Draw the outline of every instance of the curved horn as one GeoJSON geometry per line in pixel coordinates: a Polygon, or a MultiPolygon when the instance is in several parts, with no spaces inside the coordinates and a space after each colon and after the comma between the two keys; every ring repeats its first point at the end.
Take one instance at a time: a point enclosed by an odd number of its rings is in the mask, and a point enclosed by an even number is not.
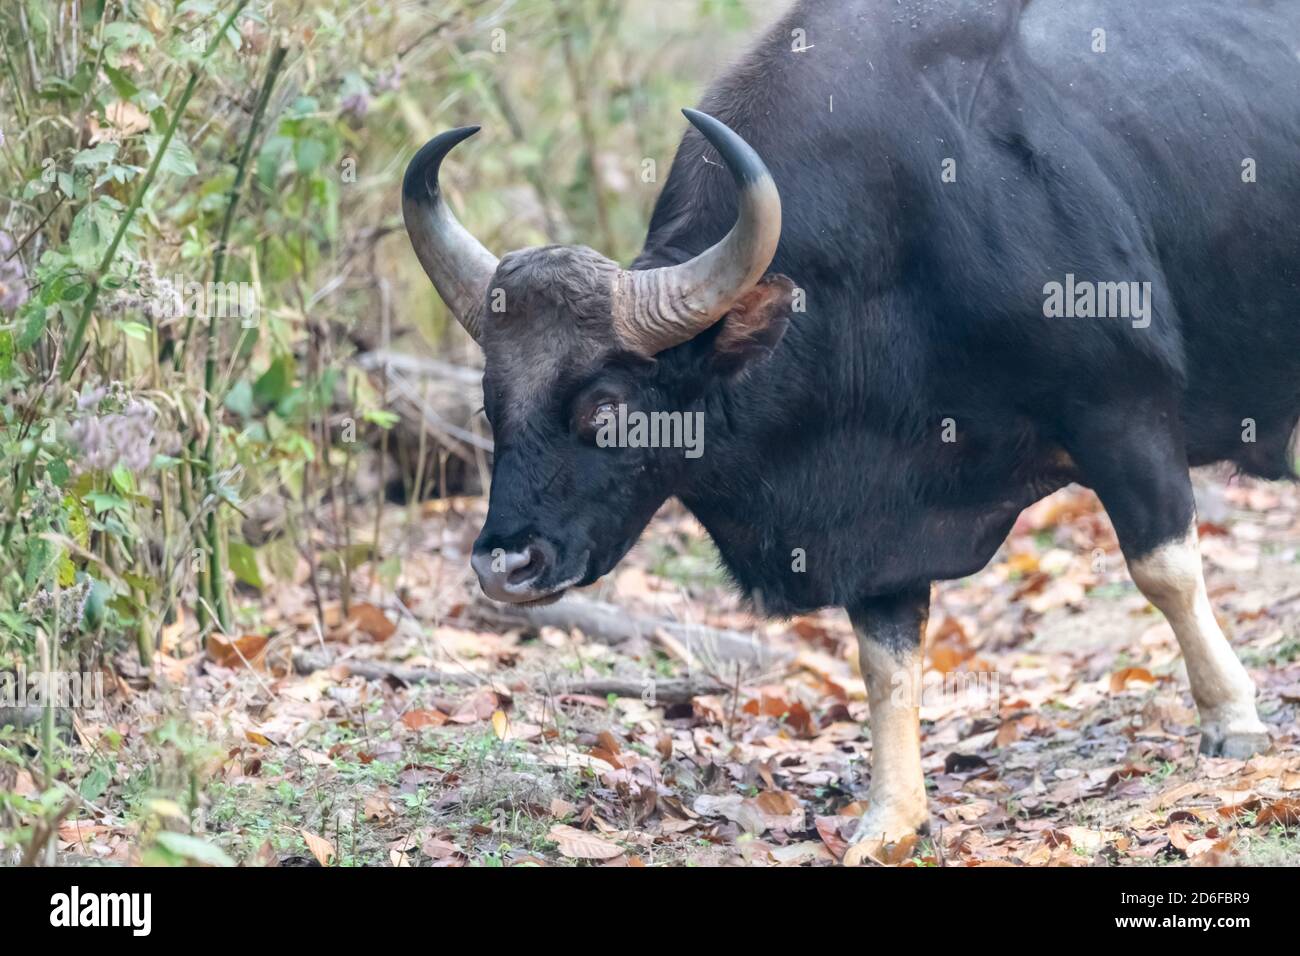
{"type": "Polygon", "coordinates": [[[473,338],[479,339],[485,295],[499,261],[463,227],[443,200],[438,181],[439,168],[444,157],[454,146],[480,130],[479,125],[447,131],[432,139],[420,149],[407,167],[402,188],[402,208],[406,228],[417,257],[445,303],[473,338]]]}
{"type": "Polygon", "coordinates": [[[779,193],[768,169],[753,148],[727,126],[710,115],[686,108],[683,113],[721,155],[739,190],[739,214],[735,225],[721,241],[685,263],[653,269],[620,272],[614,295],[615,328],[629,345],[649,355],[693,338],[726,314],[736,299],[763,276],[775,254],[780,236],[782,215],[779,193]]]}

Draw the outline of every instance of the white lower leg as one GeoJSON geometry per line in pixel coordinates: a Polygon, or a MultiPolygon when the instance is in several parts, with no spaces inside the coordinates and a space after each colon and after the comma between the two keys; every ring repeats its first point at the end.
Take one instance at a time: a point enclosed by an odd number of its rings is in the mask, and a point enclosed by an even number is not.
{"type": "Polygon", "coordinates": [[[1267,732],[1255,713],[1255,686],[1231,648],[1215,618],[1204,581],[1195,524],[1183,539],[1165,544],[1143,558],[1130,563],[1131,576],[1144,595],[1165,615],[1176,635],[1186,664],[1191,690],[1201,716],[1202,751],[1243,757],[1268,746],[1267,732]]]}
{"type": "Polygon", "coordinates": [[[859,656],[869,698],[872,747],[872,767],[868,809],[854,839],[860,841],[893,842],[922,828],[929,820],[920,754],[919,712],[921,689],[921,654],[918,647],[892,651],[866,635],[859,635],[859,656]]]}

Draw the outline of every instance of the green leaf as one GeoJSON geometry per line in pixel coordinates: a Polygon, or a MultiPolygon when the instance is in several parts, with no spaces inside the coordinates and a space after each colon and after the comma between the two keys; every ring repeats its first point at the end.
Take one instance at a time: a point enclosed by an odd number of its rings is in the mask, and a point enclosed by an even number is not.
{"type": "Polygon", "coordinates": [[[99,491],[91,491],[84,495],[86,502],[90,504],[95,514],[100,515],[108,512],[115,511],[126,517],[130,515],[130,508],[127,501],[115,494],[99,491]]]}
{"type": "Polygon", "coordinates": [[[104,141],[91,148],[82,150],[73,156],[72,163],[73,167],[94,167],[103,166],[113,161],[117,154],[118,148],[117,144],[109,141],[104,141]]]}
{"type": "Polygon", "coordinates": [[[134,477],[131,471],[123,465],[118,464],[111,472],[111,477],[114,485],[125,495],[129,496],[135,494],[135,482],[134,477]]]}
{"type": "Polygon", "coordinates": [[[297,168],[299,173],[305,175],[312,173],[324,162],[326,155],[326,145],[317,139],[307,138],[296,142],[294,146],[294,155],[297,168]]]}
{"type": "Polygon", "coordinates": [[[124,72],[112,66],[104,64],[103,69],[118,96],[125,100],[132,100],[139,92],[139,88],[124,72]]]}
{"type": "Polygon", "coordinates": [[[96,268],[118,225],[119,216],[102,197],[80,209],[74,219],[68,240],[68,245],[75,263],[83,269],[88,270],[96,268]]]}
{"type": "Polygon", "coordinates": [[[52,483],[57,487],[62,487],[67,481],[70,474],[69,464],[64,460],[59,459],[52,459],[46,467],[46,473],[52,483]]]}
{"type": "Polygon", "coordinates": [[[400,416],[394,412],[378,409],[375,409],[364,412],[363,419],[384,429],[388,430],[395,426],[400,420],[400,416]]]}
{"type": "Polygon", "coordinates": [[[193,835],[165,830],[158,832],[157,843],[168,851],[183,858],[209,865],[227,867],[234,866],[234,861],[221,849],[193,835]]]}
{"type": "Polygon", "coordinates": [[[291,147],[291,141],[287,136],[273,135],[266,138],[258,155],[256,167],[256,176],[258,181],[264,188],[269,190],[275,183],[279,167],[291,147]]]}
{"type": "Polygon", "coordinates": [[[28,305],[26,312],[26,320],[16,342],[16,346],[19,351],[24,351],[33,347],[45,331],[47,318],[45,306],[33,300],[28,305]]]}
{"type": "Polygon", "coordinates": [[[154,578],[143,575],[130,572],[122,573],[123,580],[132,588],[146,595],[153,594],[157,589],[157,583],[154,578]]]}
{"type": "Polygon", "coordinates": [[[111,775],[102,764],[94,767],[88,772],[79,785],[79,793],[87,800],[96,800],[106,791],[111,780],[111,775]]]}
{"type": "Polygon", "coordinates": [[[94,580],[87,598],[84,610],[84,622],[89,630],[97,630],[104,622],[107,601],[112,594],[112,590],[104,581],[94,580]]]}
{"type": "Polygon", "coordinates": [[[47,565],[51,560],[52,545],[44,539],[36,538],[27,540],[28,550],[23,575],[23,585],[30,594],[47,570],[47,565]]]}
{"type": "Polygon", "coordinates": [[[133,46],[139,46],[148,47],[153,45],[152,37],[143,25],[123,21],[115,21],[104,25],[103,36],[106,43],[124,49],[133,46]]]}
{"type": "Polygon", "coordinates": [[[258,378],[253,387],[253,397],[260,407],[272,407],[289,394],[292,388],[292,359],[285,354],[275,359],[265,373],[258,378]]]}
{"type": "Polygon", "coordinates": [[[76,568],[71,559],[68,555],[64,554],[60,556],[57,572],[58,584],[65,589],[70,588],[75,584],[76,568]]]}
{"type": "MultiPolygon", "coordinates": [[[[197,174],[198,168],[190,148],[183,140],[178,130],[169,143],[159,167],[159,171],[189,177],[197,174]]],[[[162,134],[146,134],[144,138],[151,163],[161,141],[162,134]]]]}
{"type": "Polygon", "coordinates": [[[185,0],[177,9],[177,15],[192,14],[202,18],[210,17],[215,11],[214,5],[208,0],[185,0]]]}
{"type": "Polygon", "coordinates": [[[239,379],[228,391],[223,401],[223,405],[230,411],[244,419],[252,418],[254,411],[253,393],[251,384],[245,379],[239,379]]]}
{"type": "Polygon", "coordinates": [[[222,483],[215,489],[217,494],[224,500],[228,502],[237,509],[241,507],[243,503],[238,489],[229,484],[222,483]]]}
{"type": "Polygon", "coordinates": [[[142,171],[141,167],[112,163],[95,180],[95,189],[107,182],[114,181],[123,184],[127,183],[142,171]]]}
{"type": "Polygon", "coordinates": [[[74,494],[66,494],[63,499],[63,505],[67,518],[68,530],[71,537],[80,547],[85,548],[89,546],[89,528],[84,508],[80,500],[74,494]]]}
{"type": "Polygon", "coordinates": [[[121,62],[121,54],[133,48],[149,49],[154,46],[153,37],[145,27],[139,24],[119,20],[104,25],[103,34],[109,63],[117,67],[121,62]]]}
{"type": "Polygon", "coordinates": [[[119,322],[118,326],[123,333],[129,337],[135,339],[142,341],[148,341],[151,334],[149,326],[139,322],[126,320],[119,322]]]}
{"type": "Polygon", "coordinates": [[[245,542],[235,541],[230,541],[228,548],[228,563],[231,571],[239,581],[261,590],[264,586],[257,559],[255,550],[245,542]]]}
{"type": "Polygon", "coordinates": [[[402,565],[400,558],[394,555],[380,563],[378,573],[380,580],[390,589],[396,588],[401,575],[402,565]]]}

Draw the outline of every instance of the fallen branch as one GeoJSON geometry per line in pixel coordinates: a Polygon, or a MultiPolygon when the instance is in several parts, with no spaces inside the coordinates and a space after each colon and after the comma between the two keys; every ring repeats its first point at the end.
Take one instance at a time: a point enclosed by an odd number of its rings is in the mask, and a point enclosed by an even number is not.
{"type": "Polygon", "coordinates": [[[561,682],[547,689],[558,695],[578,695],[604,698],[610,696],[629,698],[640,697],[652,706],[681,704],[690,703],[695,697],[728,694],[730,689],[711,680],[672,679],[664,680],[647,678],[641,681],[606,679],[561,682]]]}
{"type": "Polygon", "coordinates": [[[406,684],[425,684],[451,686],[473,686],[484,682],[480,676],[466,673],[440,671],[428,668],[410,667],[382,662],[332,658],[326,654],[299,652],[294,655],[294,668],[297,673],[304,676],[320,670],[326,670],[336,667],[342,668],[351,676],[359,676],[369,680],[396,680],[406,684]]]}
{"type": "Polygon", "coordinates": [[[406,436],[403,440],[414,443],[427,431],[439,446],[475,468],[481,456],[494,450],[491,438],[476,432],[474,424],[482,404],[481,371],[433,359],[380,349],[358,354],[353,361],[370,375],[388,397],[390,409],[399,416],[398,431],[406,436]]]}
{"type": "MultiPolygon", "coordinates": [[[[24,706],[0,709],[0,729],[6,725],[22,730],[39,725],[44,718],[45,708],[41,706],[24,706]]],[[[55,725],[61,727],[68,727],[72,725],[71,711],[66,708],[55,708],[55,725]]]]}
{"type": "MultiPolygon", "coordinates": [[[[450,448],[456,448],[463,444],[488,452],[492,451],[494,446],[492,440],[476,434],[470,430],[454,424],[428,402],[424,401],[400,373],[390,370],[388,377],[391,384],[397,389],[398,395],[424,423],[428,430],[450,448]]],[[[463,454],[473,454],[467,451],[463,454]]]]}
{"type": "MultiPolygon", "coordinates": [[[[642,697],[656,705],[689,703],[694,697],[729,693],[729,688],[710,680],[674,679],[666,680],[647,678],[643,680],[600,679],[563,681],[547,686],[547,692],[559,695],[642,697]]],[[[295,672],[304,676],[319,670],[341,667],[351,676],[359,676],[369,680],[397,680],[406,684],[425,684],[447,686],[469,686],[484,683],[484,678],[477,675],[440,671],[428,668],[408,667],[376,661],[364,661],[345,659],[332,659],[327,655],[302,652],[294,656],[295,672]]]]}
{"type": "Polygon", "coordinates": [[[666,618],[636,615],[624,608],[571,595],[551,605],[532,607],[498,605],[482,600],[472,605],[468,612],[478,620],[493,626],[538,628],[548,626],[566,630],[576,628],[588,637],[601,643],[615,645],[639,638],[675,645],[705,665],[718,662],[739,662],[763,669],[788,660],[788,655],[777,652],[765,644],[756,634],[686,623],[666,618]]]}
{"type": "Polygon", "coordinates": [[[389,369],[416,378],[433,380],[441,384],[459,386],[472,392],[481,392],[482,370],[443,361],[386,349],[377,349],[358,354],[353,361],[368,372],[389,369]]]}

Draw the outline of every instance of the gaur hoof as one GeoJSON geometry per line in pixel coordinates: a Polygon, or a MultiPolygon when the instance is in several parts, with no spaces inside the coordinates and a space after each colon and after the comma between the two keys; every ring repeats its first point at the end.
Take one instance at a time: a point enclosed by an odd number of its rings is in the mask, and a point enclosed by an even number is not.
{"type": "Polygon", "coordinates": [[[1269,749],[1271,742],[1267,732],[1218,733],[1212,730],[1203,730],[1199,747],[1200,753],[1210,756],[1237,759],[1246,759],[1269,749]]]}
{"type": "Polygon", "coordinates": [[[868,810],[854,834],[851,845],[846,852],[842,861],[844,866],[858,866],[871,862],[882,864],[892,862],[895,856],[908,856],[918,836],[929,833],[928,814],[920,818],[918,822],[911,822],[906,814],[887,812],[873,812],[868,810]]]}

